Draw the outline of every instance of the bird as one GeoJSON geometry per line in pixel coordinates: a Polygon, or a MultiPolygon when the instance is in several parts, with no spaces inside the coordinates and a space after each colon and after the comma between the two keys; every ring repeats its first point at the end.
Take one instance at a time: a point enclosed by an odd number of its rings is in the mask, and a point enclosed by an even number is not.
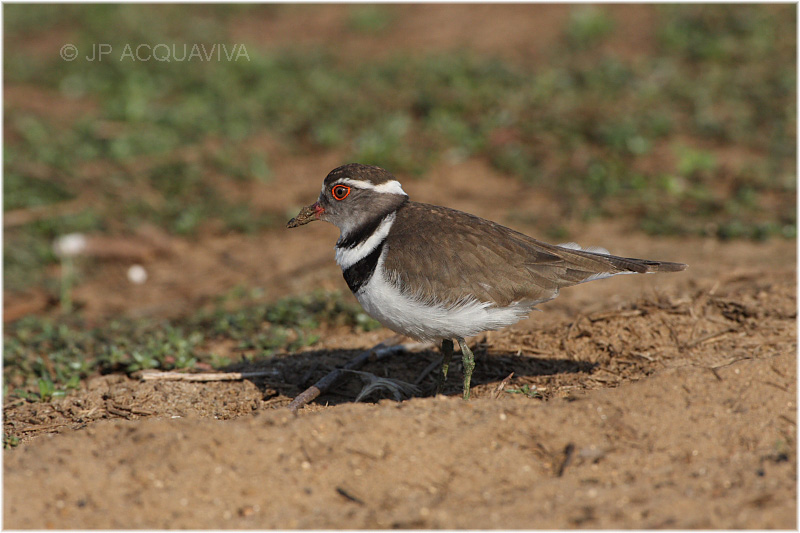
{"type": "Polygon", "coordinates": [[[335,260],[342,269],[344,280],[368,315],[393,331],[418,340],[441,342],[442,362],[435,393],[440,393],[445,382],[456,341],[461,348],[463,367],[463,399],[469,399],[475,357],[464,339],[489,330],[496,330],[513,324],[526,317],[538,305],[556,298],[561,288],[622,274],[683,271],[688,265],[681,263],[612,256],[606,249],[596,247],[582,248],[573,242],[554,246],[488,220],[450,208],[411,201],[399,182],[388,170],[375,166],[351,163],[333,169],[325,178],[317,201],[305,207],[287,223],[287,228],[299,227],[318,219],[339,227],[340,235],[335,244],[335,260]]]}

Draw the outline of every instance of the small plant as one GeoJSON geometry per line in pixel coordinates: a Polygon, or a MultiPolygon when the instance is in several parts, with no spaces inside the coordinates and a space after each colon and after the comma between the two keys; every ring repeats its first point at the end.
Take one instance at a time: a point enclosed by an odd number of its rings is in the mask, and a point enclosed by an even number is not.
{"type": "Polygon", "coordinates": [[[513,394],[522,394],[529,398],[543,398],[543,395],[538,390],[535,385],[531,386],[528,384],[523,384],[522,386],[517,388],[511,389],[506,389],[505,392],[513,394]]]}
{"type": "Polygon", "coordinates": [[[40,378],[37,380],[39,393],[39,397],[41,401],[48,402],[56,397],[61,397],[65,395],[64,390],[57,390],[55,384],[50,379],[44,378],[40,378]]]}
{"type": "Polygon", "coordinates": [[[6,449],[13,448],[19,445],[20,441],[18,437],[11,435],[6,435],[4,432],[3,439],[3,448],[6,449]]]}

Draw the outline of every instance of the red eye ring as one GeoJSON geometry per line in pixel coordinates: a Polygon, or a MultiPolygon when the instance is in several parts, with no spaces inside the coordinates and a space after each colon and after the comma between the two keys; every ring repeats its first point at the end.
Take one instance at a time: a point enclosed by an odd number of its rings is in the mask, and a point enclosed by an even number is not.
{"type": "Polygon", "coordinates": [[[349,194],[351,190],[349,186],[338,184],[331,189],[331,193],[334,198],[338,201],[344,200],[349,194]]]}

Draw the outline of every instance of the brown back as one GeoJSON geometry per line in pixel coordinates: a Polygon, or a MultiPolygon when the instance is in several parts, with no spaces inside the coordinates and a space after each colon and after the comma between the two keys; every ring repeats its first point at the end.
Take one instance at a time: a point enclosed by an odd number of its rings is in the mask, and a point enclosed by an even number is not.
{"type": "Polygon", "coordinates": [[[619,257],[563,248],[542,242],[498,224],[466,213],[442,207],[413,202],[409,202],[398,209],[396,219],[386,243],[387,251],[383,266],[391,280],[402,283],[412,293],[439,303],[451,304],[470,297],[502,306],[518,301],[526,301],[533,305],[555,298],[560,288],[578,284],[600,274],[630,272],[642,273],[679,271],[687,268],[684,264],[619,257]]]}

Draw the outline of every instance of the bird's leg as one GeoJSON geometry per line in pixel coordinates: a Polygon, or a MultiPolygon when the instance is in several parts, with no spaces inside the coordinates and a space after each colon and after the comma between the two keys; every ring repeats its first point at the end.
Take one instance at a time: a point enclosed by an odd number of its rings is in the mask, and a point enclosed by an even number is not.
{"type": "Polygon", "coordinates": [[[446,380],[450,362],[453,354],[454,345],[452,339],[444,339],[442,342],[441,349],[443,357],[441,371],[439,375],[438,381],[435,393],[437,395],[441,393],[446,380]]]}
{"type": "Polygon", "coordinates": [[[470,384],[473,371],[475,367],[474,355],[469,348],[466,342],[463,338],[456,338],[462,351],[463,371],[464,375],[463,398],[464,400],[468,400],[470,395],[470,384]]]}

